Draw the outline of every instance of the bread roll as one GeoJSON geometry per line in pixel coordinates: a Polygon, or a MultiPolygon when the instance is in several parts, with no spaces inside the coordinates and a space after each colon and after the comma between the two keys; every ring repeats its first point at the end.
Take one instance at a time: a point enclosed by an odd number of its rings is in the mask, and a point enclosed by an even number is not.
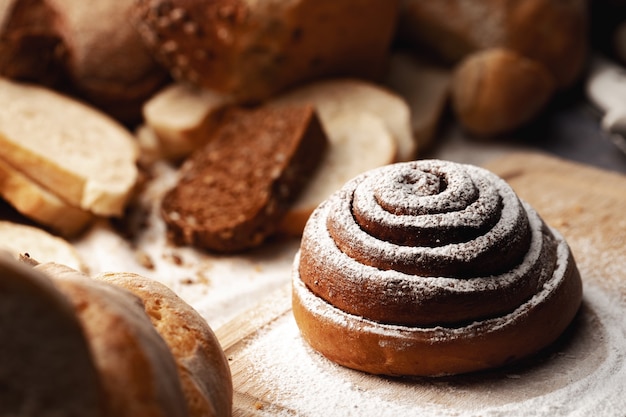
{"type": "Polygon", "coordinates": [[[293,313],[304,339],[314,348],[333,361],[348,367],[375,374],[435,376],[476,371],[501,366],[535,353],[554,342],[574,318],[582,299],[582,282],[570,249],[561,235],[546,225],[533,208],[520,200],[508,184],[490,172],[474,166],[435,160],[420,160],[378,168],[357,176],[317,208],[307,223],[293,270],[293,313]]]}
{"type": "Polygon", "coordinates": [[[487,49],[470,55],[460,63],[454,74],[452,85],[452,104],[456,114],[465,129],[476,136],[490,137],[507,133],[533,120],[544,108],[554,93],[556,86],[553,76],[539,63],[515,52],[505,49],[487,49]]]}

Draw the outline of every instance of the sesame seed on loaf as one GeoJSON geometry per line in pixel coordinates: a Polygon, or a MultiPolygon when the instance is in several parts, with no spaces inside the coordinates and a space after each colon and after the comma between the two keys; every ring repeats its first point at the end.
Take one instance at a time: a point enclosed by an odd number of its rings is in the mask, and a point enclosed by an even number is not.
{"type": "Polygon", "coordinates": [[[179,182],[163,198],[161,210],[168,228],[168,235],[176,244],[185,244],[220,252],[235,252],[255,247],[276,231],[278,224],[308,178],[318,165],[328,142],[312,105],[278,108],[259,108],[255,110],[233,110],[228,112],[219,128],[206,146],[194,152],[181,168],[179,182]]]}

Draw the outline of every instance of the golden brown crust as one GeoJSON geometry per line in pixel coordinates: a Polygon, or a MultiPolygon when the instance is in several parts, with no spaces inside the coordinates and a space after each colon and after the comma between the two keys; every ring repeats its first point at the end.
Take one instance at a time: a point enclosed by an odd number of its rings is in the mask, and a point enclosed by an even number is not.
{"type": "Polygon", "coordinates": [[[156,331],[144,311],[141,301],[131,293],[118,287],[94,280],[70,268],[57,264],[48,263],[35,266],[36,270],[44,272],[53,280],[54,284],[71,302],[86,334],[100,378],[104,388],[109,415],[135,417],[161,416],[166,417],[187,417],[187,408],[178,376],[174,359],[166,344],[156,331]]]}
{"type": "Polygon", "coordinates": [[[505,365],[537,352],[555,341],[571,322],[579,308],[582,288],[578,272],[571,259],[561,281],[546,296],[545,300],[513,321],[487,323],[471,328],[459,337],[449,337],[445,328],[430,329],[383,325],[344,313],[317,298],[294,276],[293,313],[304,339],[314,348],[333,361],[345,366],[374,374],[436,376],[471,372],[505,365]],[[316,311],[312,309],[312,305],[320,309],[316,311]]]}
{"type": "Polygon", "coordinates": [[[436,160],[421,160],[372,170],[355,178],[316,209],[307,224],[293,272],[294,314],[305,338],[325,355],[341,364],[369,372],[399,375],[435,375],[467,372],[501,365],[537,351],[556,339],[572,319],[581,302],[581,281],[569,248],[561,236],[546,225],[531,207],[520,201],[508,184],[490,172],[477,167],[436,160]]]}
{"type": "Polygon", "coordinates": [[[486,137],[502,134],[513,130],[525,124],[536,117],[544,108],[556,90],[555,78],[540,63],[510,50],[498,48],[485,50],[470,55],[460,63],[455,72],[452,85],[452,103],[457,116],[465,128],[474,135],[486,137]]]}
{"type": "Polygon", "coordinates": [[[96,278],[129,290],[143,300],[145,309],[156,329],[168,345],[177,363],[179,375],[191,417],[227,417],[231,416],[233,389],[229,366],[226,358],[213,331],[202,317],[190,306],[164,285],[132,273],[107,273],[97,276],[96,278]]]}
{"type": "Polygon", "coordinates": [[[137,26],[145,41],[176,77],[202,86],[231,94],[241,100],[253,101],[264,99],[294,84],[322,76],[340,75],[371,76],[379,75],[395,28],[398,1],[376,0],[345,2],[311,0],[270,1],[256,2],[245,0],[222,0],[202,1],[194,0],[152,1],[138,1],[135,11],[137,26]]]}

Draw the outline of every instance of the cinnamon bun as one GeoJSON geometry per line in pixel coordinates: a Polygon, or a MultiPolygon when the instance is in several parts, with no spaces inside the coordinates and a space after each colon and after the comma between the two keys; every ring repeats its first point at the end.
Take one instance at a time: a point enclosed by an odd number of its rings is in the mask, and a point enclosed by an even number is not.
{"type": "Polygon", "coordinates": [[[520,199],[506,182],[489,171],[475,166],[437,160],[422,160],[391,165],[367,172],[350,181],[315,210],[307,223],[293,269],[293,312],[303,337],[312,347],[339,364],[370,373],[396,375],[442,375],[468,372],[500,366],[536,352],[555,341],[573,319],[582,300],[582,282],[570,249],[562,236],[546,224],[532,207],[520,199]]]}

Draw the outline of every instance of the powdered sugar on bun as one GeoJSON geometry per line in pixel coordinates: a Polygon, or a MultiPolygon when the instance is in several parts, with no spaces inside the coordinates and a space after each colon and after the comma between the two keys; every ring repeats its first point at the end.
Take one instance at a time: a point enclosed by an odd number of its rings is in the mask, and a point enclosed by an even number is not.
{"type": "Polygon", "coordinates": [[[397,164],[370,171],[353,179],[316,210],[306,226],[299,255],[294,265],[294,313],[305,339],[324,354],[345,365],[374,373],[425,375],[465,372],[499,365],[534,352],[553,341],[570,322],[580,303],[581,295],[580,279],[567,244],[560,235],[548,227],[530,206],[520,201],[508,183],[482,168],[441,161],[427,160],[397,164]],[[539,319],[555,303],[552,299],[564,303],[542,330],[539,319]],[[361,347],[336,355],[346,349],[330,342],[334,340],[342,344],[342,330],[361,347]],[[413,357],[408,352],[426,354],[428,359],[413,357]],[[520,347],[511,346],[509,338],[520,343],[520,347]],[[380,350],[371,358],[371,349],[380,350]],[[532,342],[523,341],[532,334],[532,342]]]}

